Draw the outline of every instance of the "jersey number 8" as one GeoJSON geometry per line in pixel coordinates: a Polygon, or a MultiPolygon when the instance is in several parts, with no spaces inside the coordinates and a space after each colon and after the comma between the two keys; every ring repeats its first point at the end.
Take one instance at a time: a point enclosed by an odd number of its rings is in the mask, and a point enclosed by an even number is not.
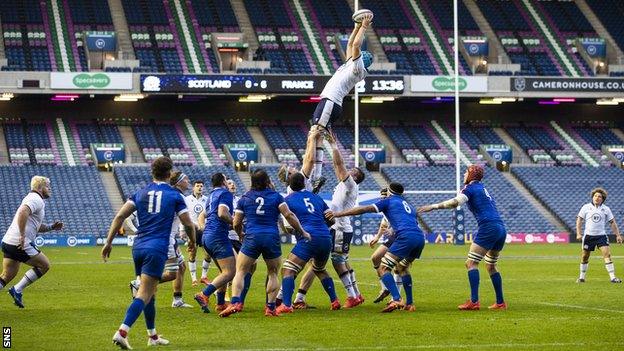
{"type": "Polygon", "coordinates": [[[406,201],[402,201],[402,202],[407,213],[410,214],[412,213],[412,210],[408,203],[406,201]]]}

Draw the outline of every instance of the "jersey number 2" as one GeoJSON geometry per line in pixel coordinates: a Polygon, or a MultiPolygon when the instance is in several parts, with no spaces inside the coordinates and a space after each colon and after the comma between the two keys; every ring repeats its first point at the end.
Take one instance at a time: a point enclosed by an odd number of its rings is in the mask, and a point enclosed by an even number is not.
{"type": "Polygon", "coordinates": [[[256,214],[260,215],[264,215],[265,213],[265,212],[262,208],[264,205],[264,198],[260,197],[259,197],[257,198],[256,198],[255,202],[258,203],[258,206],[256,210],[256,214]]]}
{"type": "Polygon", "coordinates": [[[158,192],[152,190],[148,192],[149,197],[148,202],[148,208],[147,212],[151,214],[155,214],[160,212],[161,209],[162,191],[158,191],[158,192]]]}

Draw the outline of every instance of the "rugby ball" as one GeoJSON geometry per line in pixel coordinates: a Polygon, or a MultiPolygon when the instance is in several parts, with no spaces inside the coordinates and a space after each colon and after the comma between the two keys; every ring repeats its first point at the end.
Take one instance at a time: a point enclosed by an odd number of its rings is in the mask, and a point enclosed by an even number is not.
{"type": "Polygon", "coordinates": [[[364,17],[364,15],[369,14],[373,15],[373,13],[371,10],[367,9],[359,9],[361,10],[356,11],[352,16],[353,21],[357,23],[361,23],[364,17]]]}

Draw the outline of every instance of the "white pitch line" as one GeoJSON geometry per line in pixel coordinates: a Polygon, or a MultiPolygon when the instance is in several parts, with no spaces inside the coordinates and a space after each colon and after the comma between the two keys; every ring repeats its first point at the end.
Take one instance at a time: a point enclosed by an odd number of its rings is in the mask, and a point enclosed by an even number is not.
{"type": "Polygon", "coordinates": [[[600,308],[591,307],[574,305],[562,304],[558,303],[538,302],[538,304],[549,306],[560,307],[576,309],[589,310],[608,312],[624,314],[624,310],[616,310],[600,308]]]}
{"type": "Polygon", "coordinates": [[[553,343],[536,343],[532,344],[522,343],[509,343],[487,344],[430,344],[408,345],[402,345],[366,346],[344,346],[329,348],[253,348],[233,349],[233,351],[294,351],[303,350],[324,351],[347,350],[372,350],[403,349],[463,349],[486,348],[517,348],[524,349],[544,347],[569,347],[590,346],[594,347],[599,346],[607,346],[624,345],[624,342],[619,342],[609,343],[605,342],[601,343],[588,343],[576,342],[572,343],[558,342],[553,343]]]}

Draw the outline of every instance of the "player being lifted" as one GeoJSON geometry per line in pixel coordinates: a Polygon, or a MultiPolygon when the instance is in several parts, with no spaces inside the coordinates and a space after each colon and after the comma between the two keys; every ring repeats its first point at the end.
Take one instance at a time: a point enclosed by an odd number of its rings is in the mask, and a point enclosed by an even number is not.
{"type": "Polygon", "coordinates": [[[474,215],[478,224],[478,230],[470,247],[466,264],[472,297],[463,304],[457,307],[461,310],[480,310],[480,305],[478,294],[480,279],[478,267],[479,262],[484,260],[494,288],[497,301],[488,308],[491,309],[508,309],[503,297],[502,278],[496,267],[500,252],[504,247],[506,236],[506,229],[496,207],[495,202],[481,181],[484,175],[483,167],[476,165],[470,165],[464,175],[464,187],[456,197],[436,204],[423,206],[418,209],[418,213],[427,212],[436,209],[452,209],[467,203],[469,209],[474,215]]]}
{"type": "MultiPolygon", "coordinates": [[[[191,195],[186,196],[185,200],[189,206],[189,211],[191,218],[196,225],[198,225],[198,216],[206,207],[208,199],[203,193],[204,183],[200,180],[196,180],[193,184],[193,191],[191,195]]],[[[192,280],[192,286],[197,286],[198,282],[197,283],[196,250],[194,254],[189,254],[189,258],[188,262],[190,275],[192,280]]],[[[209,282],[207,276],[211,259],[209,255],[204,250],[204,258],[202,261],[201,283],[207,285],[209,282]]],[[[197,236],[195,241],[198,247],[202,247],[202,237],[203,231],[196,230],[196,234],[197,236]]],[[[182,227],[181,229],[181,234],[186,237],[182,227]]]]}
{"type": "Polygon", "coordinates": [[[18,274],[21,262],[34,268],[27,271],[22,279],[8,291],[17,307],[24,308],[22,293],[23,289],[42,277],[50,269],[50,262],[46,255],[39,250],[35,243],[35,239],[38,233],[44,233],[53,230],[60,230],[64,227],[62,222],[56,221],[52,224],[44,224],[45,208],[45,200],[51,196],[51,187],[49,178],[41,176],[33,176],[30,183],[30,193],[25,196],[16,212],[12,222],[2,240],[2,251],[4,256],[2,274],[0,274],[0,291],[18,274]]]}
{"type": "Polygon", "coordinates": [[[298,233],[302,233],[302,238],[311,239],[310,234],[303,229],[298,219],[291,211],[281,195],[274,190],[269,177],[265,170],[260,169],[253,172],[251,176],[251,189],[239,200],[234,219],[234,228],[243,241],[242,247],[238,255],[236,265],[236,275],[233,282],[231,304],[219,315],[223,317],[242,311],[243,307],[241,300],[241,294],[243,290],[245,277],[249,274],[257,259],[262,255],[267,267],[267,301],[265,309],[265,316],[277,316],[275,300],[279,289],[278,271],[281,265],[281,246],[277,222],[280,213],[298,233]],[[245,220],[245,232],[243,235],[243,220],[245,220]]]}
{"type": "MultiPolygon", "coordinates": [[[[312,133],[319,129],[327,131],[331,128],[331,124],[340,118],[342,114],[342,106],[344,98],[355,86],[368,75],[367,68],[373,63],[373,56],[369,51],[360,51],[366,31],[372,23],[373,14],[370,12],[364,15],[361,22],[355,23],[354,28],[348,40],[346,52],[347,59],[344,64],[339,67],[331,78],[326,84],[320,95],[321,99],[314,111],[312,133]]],[[[322,167],[324,156],[322,145],[322,134],[318,133],[312,141],[308,138],[306,149],[306,154],[314,167],[306,164],[305,160],[301,170],[305,176],[311,179],[315,184],[315,189],[306,189],[316,193],[322,184],[322,167]],[[309,148],[313,152],[308,154],[309,148]],[[305,171],[309,168],[310,173],[305,171]]],[[[282,182],[287,183],[288,176],[296,170],[283,166],[278,175],[282,182]]]]}
{"type": "Polygon", "coordinates": [[[616,241],[621,244],[623,240],[612,212],[608,206],[604,205],[607,198],[607,191],[602,188],[596,188],[591,191],[591,203],[585,204],[581,209],[577,217],[576,224],[576,240],[582,240],[582,249],[580,269],[580,274],[577,282],[584,283],[589,260],[590,254],[597,247],[601,250],[605,264],[605,267],[610,276],[610,282],[615,283],[623,282],[615,276],[615,269],[611,257],[609,242],[605,229],[607,223],[609,223],[612,231],[616,236],[616,241]],[[585,226],[582,237],[581,234],[581,229],[584,222],[585,226]]]}
{"type": "Polygon", "coordinates": [[[229,228],[232,224],[233,204],[233,195],[227,188],[227,179],[225,174],[219,172],[214,174],[211,178],[213,188],[209,196],[208,207],[199,217],[200,229],[204,230],[203,239],[203,246],[206,251],[215,261],[220,273],[212,282],[207,285],[203,291],[195,295],[195,299],[205,313],[209,313],[209,298],[213,293],[217,292],[217,301],[216,310],[221,311],[225,309],[225,293],[227,288],[227,284],[233,279],[236,271],[236,263],[235,252],[228,237],[229,228]]]}
{"type": "MultiPolygon", "coordinates": [[[[342,282],[347,292],[348,297],[344,307],[349,308],[354,307],[364,302],[364,299],[361,294],[357,285],[354,271],[348,262],[349,258],[350,244],[353,237],[353,228],[351,224],[350,217],[337,218],[331,230],[333,245],[331,257],[334,268],[342,282]]],[[[330,208],[334,212],[346,211],[352,208],[356,205],[359,184],[365,179],[365,175],[362,170],[357,167],[347,170],[335,140],[335,136],[331,133],[326,135],[328,141],[331,146],[334,170],[337,178],[339,182],[334,191],[330,208]]],[[[309,267],[301,281],[295,304],[295,308],[305,308],[305,295],[312,283],[315,275],[313,267],[309,267]]]]}
{"type": "Polygon", "coordinates": [[[195,226],[191,219],[183,196],[168,184],[173,166],[171,159],[163,156],[156,159],[151,166],[151,170],[153,181],[144,188],[136,192],[121,208],[111,223],[105,244],[100,253],[105,262],[109,257],[112,250],[112,241],[122,226],[124,221],[128,217],[136,210],[139,226],[132,250],[136,276],[140,275],[141,283],[136,296],[128,308],[123,322],[113,337],[112,342],[124,349],[131,349],[127,336],[129,330],[140,315],[144,313],[149,338],[147,346],[166,345],[170,342],[156,334],[155,323],[155,293],[165,267],[173,222],[175,217],[179,217],[189,237],[189,252],[195,251],[195,226]]]}
{"type": "Polygon", "coordinates": [[[291,176],[290,185],[293,192],[286,197],[286,203],[299,220],[302,226],[312,237],[311,241],[299,237],[297,243],[284,263],[282,270],[282,282],[283,302],[277,309],[278,313],[289,313],[293,312],[292,301],[292,296],[294,289],[295,278],[308,262],[312,260],[312,269],[314,273],[320,280],[330,299],[331,309],[336,310],[340,309],[340,303],[337,298],[333,281],[326,271],[325,266],[330,256],[332,249],[332,238],[324,216],[331,210],[321,197],[306,190],[304,184],[305,179],[302,174],[297,173],[291,176]]]}
{"type": "Polygon", "coordinates": [[[395,231],[395,239],[382,259],[381,266],[381,280],[392,295],[392,301],[388,303],[382,312],[391,312],[397,309],[402,308],[408,311],[414,311],[412,288],[412,279],[409,269],[412,262],[420,257],[425,244],[424,235],[419,227],[415,210],[403,197],[404,187],[399,183],[390,183],[389,188],[390,196],[377,202],[373,205],[356,207],[345,211],[333,213],[336,218],[367,213],[380,212],[384,214],[391,226],[395,231]],[[395,268],[399,271],[406,297],[404,304],[392,273],[395,268]]]}

